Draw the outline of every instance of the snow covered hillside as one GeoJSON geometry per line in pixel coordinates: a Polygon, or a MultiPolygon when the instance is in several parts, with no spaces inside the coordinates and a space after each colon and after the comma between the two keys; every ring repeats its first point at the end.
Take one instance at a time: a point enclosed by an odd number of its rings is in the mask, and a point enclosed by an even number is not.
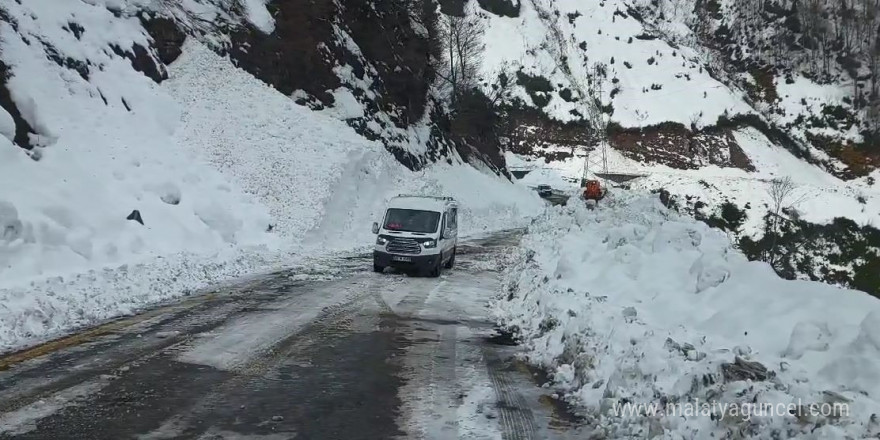
{"type": "Polygon", "coordinates": [[[751,262],[733,248],[725,234],[666,209],[656,197],[619,193],[593,211],[576,204],[550,210],[531,224],[517,262],[506,270],[506,288],[497,304],[498,320],[524,340],[526,360],[551,372],[551,388],[582,407],[589,422],[603,438],[726,438],[869,438],[880,434],[875,414],[880,408],[880,396],[876,366],[880,359],[880,301],[862,292],[834,288],[820,283],[782,280],[765,263],[751,262]]]}
{"type": "MultiPolygon", "coordinates": [[[[744,223],[731,232],[738,237],[765,237],[766,215],[773,205],[769,192],[775,179],[791,178],[795,187],[785,207],[785,217],[822,226],[842,217],[869,231],[880,222],[880,171],[871,165],[875,147],[862,132],[866,123],[820,127],[840,105],[852,110],[851,84],[841,75],[823,80],[799,69],[758,68],[758,56],[746,48],[756,46],[768,54],[776,43],[768,37],[761,45],[754,45],[745,29],[756,29],[786,2],[768,2],[764,12],[747,13],[747,1],[694,2],[689,0],[628,2],[612,0],[587,4],[572,0],[496,1],[468,2],[466,12],[480,19],[486,29],[486,59],[482,70],[487,92],[498,88],[498,77],[510,78],[507,161],[514,168],[533,171],[523,179],[529,185],[548,183],[563,191],[573,191],[583,175],[585,151],[597,145],[591,101],[598,97],[608,125],[608,172],[645,176],[629,183],[633,189],[668,192],[682,210],[706,218],[717,215],[726,204],[744,210],[744,223]],[[846,150],[828,150],[815,136],[863,142],[846,150]],[[713,32],[726,28],[745,26],[737,31],[740,39],[720,41],[713,32]],[[707,17],[703,8],[719,7],[707,17]],[[736,20],[748,16],[748,26],[736,20]],[[508,4],[507,10],[490,6],[508,4]]],[[[802,256],[804,266],[817,266],[796,275],[850,285],[835,275],[820,274],[823,255],[802,256]]],[[[852,279],[854,261],[834,262],[835,267],[842,266],[852,279]]],[[[880,243],[874,242],[869,252],[880,265],[880,243]]],[[[601,170],[599,155],[594,151],[592,171],[601,170]]],[[[821,241],[827,238],[814,235],[807,241],[821,241]]],[[[797,57],[808,57],[800,47],[797,57]]]]}
{"type": "MultiPolygon", "coordinates": [[[[426,166],[413,173],[380,137],[370,141],[356,131],[344,113],[365,109],[356,101],[316,110],[300,105],[192,38],[180,46],[172,65],[163,63],[162,48],[146,30],[138,9],[153,7],[154,2],[61,2],[39,0],[1,5],[0,56],[5,77],[0,116],[0,346],[0,351],[22,346],[238,276],[280,268],[302,258],[371,244],[370,223],[378,217],[385,200],[401,192],[451,195],[461,200],[465,234],[515,226],[542,208],[538,197],[489,170],[477,170],[451,150],[444,161],[427,167],[431,156],[418,157],[426,166]]],[[[188,8],[172,11],[184,17],[215,15],[215,26],[236,19],[209,2],[181,2],[188,8]]],[[[244,17],[266,32],[274,28],[262,2],[250,2],[244,17]]],[[[222,34],[203,34],[207,44],[223,46],[222,34]]],[[[427,137],[419,147],[427,151],[427,137]]]]}
{"type": "Polygon", "coordinates": [[[542,107],[552,117],[561,121],[577,120],[585,115],[584,104],[578,95],[578,87],[585,88],[593,63],[608,64],[607,82],[602,99],[614,105],[613,120],[625,127],[640,127],[672,122],[688,125],[694,121],[700,126],[713,124],[723,114],[749,113],[750,109],[735,91],[714,80],[704,68],[699,52],[687,47],[674,47],[661,39],[648,36],[645,26],[635,17],[628,15],[626,2],[610,1],[586,4],[575,0],[528,0],[521,2],[518,17],[504,17],[482,12],[486,21],[487,58],[484,65],[485,75],[490,78],[505,69],[548,81],[550,89],[546,91],[534,89],[525,81],[520,81],[514,95],[526,102],[542,107]],[[549,101],[541,106],[541,96],[549,101]]]}
{"type": "MultiPolygon", "coordinates": [[[[608,133],[614,146],[631,158],[685,169],[709,164],[750,169],[732,132],[747,127],[757,128],[778,144],[846,179],[867,176],[877,168],[877,149],[868,119],[858,107],[867,92],[863,91],[852,97],[853,91],[874,87],[871,74],[855,74],[860,80],[847,79],[846,69],[837,67],[823,77],[777,54],[789,44],[756,31],[765,19],[772,28],[778,9],[798,8],[785,2],[762,2],[669,0],[660,2],[611,0],[588,4],[572,0],[529,0],[469,3],[468,13],[481,18],[486,28],[487,55],[483,73],[488,90],[500,72],[516,81],[510,100],[513,107],[537,110],[551,119],[531,122],[542,133],[559,123],[585,121],[590,100],[599,99],[612,124],[608,133]],[[498,3],[517,5],[505,14],[488,12],[486,5],[498,3]],[[776,52],[775,65],[764,59],[776,52]]],[[[527,139],[531,145],[518,145],[526,150],[553,143],[539,135],[527,139]]],[[[795,59],[816,58],[809,48],[794,45],[795,59]]],[[[850,54],[852,63],[866,62],[865,50],[855,50],[850,54]]],[[[878,101],[871,95],[871,105],[878,101]]]]}
{"type": "MultiPolygon", "coordinates": [[[[509,133],[512,153],[559,161],[593,144],[588,119],[590,99],[599,98],[610,122],[608,133],[612,147],[621,155],[645,165],[662,165],[680,170],[713,166],[751,171],[763,165],[753,148],[755,136],[758,144],[773,145],[852,183],[854,189],[871,186],[880,175],[872,163],[876,145],[869,143],[831,151],[822,150],[829,142],[816,142],[817,136],[830,136],[832,131],[847,139],[863,139],[857,128],[834,130],[811,125],[827,118],[835,105],[844,105],[852,85],[842,79],[823,85],[789,72],[789,81],[783,76],[771,77],[774,101],[770,105],[754,97],[758,79],[739,71],[740,65],[722,60],[722,53],[705,45],[713,42],[702,37],[702,7],[689,0],[654,2],[628,2],[612,0],[588,4],[571,0],[499,2],[469,2],[467,12],[481,19],[486,28],[486,58],[482,69],[487,91],[496,86],[498,74],[504,74],[514,82],[509,99],[514,120],[509,133]],[[481,5],[499,3],[516,5],[506,14],[489,12],[481,5]],[[741,139],[745,130],[749,139],[741,139]]],[[[741,2],[722,1],[714,27],[728,25],[743,14],[741,2]]],[[[748,45],[748,41],[728,44],[737,47],[748,45]]],[[[775,153],[758,151],[764,157],[775,153]]],[[[755,16],[748,26],[756,27],[755,16]]]]}
{"type": "MultiPolygon", "coordinates": [[[[864,180],[844,181],[815,166],[801,160],[783,148],[774,144],[758,131],[750,127],[732,132],[738,143],[754,165],[755,170],[750,172],[736,168],[724,168],[711,165],[691,170],[682,170],[659,164],[648,164],[628,158],[613,148],[608,150],[609,171],[644,176],[630,182],[631,188],[652,191],[663,189],[678,197],[692,208],[696,204],[706,204],[705,213],[711,213],[725,201],[731,201],[745,210],[748,216],[742,230],[744,235],[758,235],[763,225],[763,216],[772,202],[769,191],[773,179],[790,176],[798,187],[791,198],[798,201],[796,208],[804,219],[816,223],[828,223],[836,217],[846,217],[860,224],[880,224],[880,186],[870,185],[864,180]]],[[[508,163],[514,168],[535,170],[525,176],[524,182],[531,184],[549,183],[561,190],[573,190],[583,173],[584,159],[582,151],[572,157],[547,163],[542,159],[508,153],[508,163]]]]}

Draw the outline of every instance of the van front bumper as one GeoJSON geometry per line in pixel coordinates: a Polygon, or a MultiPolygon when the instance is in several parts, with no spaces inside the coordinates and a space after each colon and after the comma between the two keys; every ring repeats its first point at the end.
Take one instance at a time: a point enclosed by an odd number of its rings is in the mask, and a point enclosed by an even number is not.
{"type": "Polygon", "coordinates": [[[412,268],[421,269],[434,267],[439,259],[441,258],[441,254],[425,255],[403,255],[391,254],[379,251],[374,251],[373,254],[374,265],[383,267],[412,268]]]}

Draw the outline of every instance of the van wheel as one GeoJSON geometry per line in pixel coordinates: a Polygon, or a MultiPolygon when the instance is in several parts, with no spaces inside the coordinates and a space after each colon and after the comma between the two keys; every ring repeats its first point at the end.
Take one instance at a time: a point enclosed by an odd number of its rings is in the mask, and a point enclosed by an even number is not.
{"type": "Polygon", "coordinates": [[[437,262],[434,266],[434,267],[430,269],[429,274],[428,272],[429,277],[436,278],[440,276],[443,264],[442,266],[442,257],[438,257],[437,262]]]}
{"type": "Polygon", "coordinates": [[[374,263],[373,266],[373,271],[377,273],[383,273],[385,269],[385,267],[374,263]]]}
{"type": "Polygon", "coordinates": [[[456,248],[454,247],[452,251],[452,255],[451,256],[444,266],[447,269],[451,269],[453,268],[455,264],[456,252],[456,248]]]}

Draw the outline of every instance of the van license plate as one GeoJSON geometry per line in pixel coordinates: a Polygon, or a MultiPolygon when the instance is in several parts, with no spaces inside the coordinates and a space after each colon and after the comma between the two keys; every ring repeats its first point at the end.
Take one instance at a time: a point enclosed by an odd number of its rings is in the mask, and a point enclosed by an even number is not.
{"type": "Polygon", "coordinates": [[[410,262],[412,261],[411,257],[395,256],[391,258],[393,261],[404,262],[410,262]]]}

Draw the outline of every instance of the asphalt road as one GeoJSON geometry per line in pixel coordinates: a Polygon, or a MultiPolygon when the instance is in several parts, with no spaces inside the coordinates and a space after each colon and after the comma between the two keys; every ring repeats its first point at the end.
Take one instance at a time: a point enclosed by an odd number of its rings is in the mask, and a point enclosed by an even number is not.
{"type": "Polygon", "coordinates": [[[368,256],[339,259],[328,281],[302,281],[298,271],[286,271],[244,281],[219,291],[165,306],[20,353],[0,358],[0,438],[45,439],[473,439],[524,439],[579,438],[577,422],[537,384],[536,375],[513,358],[516,348],[497,338],[485,305],[499,291],[498,258],[519,240],[515,232],[460,244],[457,267],[436,279],[411,277],[398,273],[373,274],[368,256]]]}

